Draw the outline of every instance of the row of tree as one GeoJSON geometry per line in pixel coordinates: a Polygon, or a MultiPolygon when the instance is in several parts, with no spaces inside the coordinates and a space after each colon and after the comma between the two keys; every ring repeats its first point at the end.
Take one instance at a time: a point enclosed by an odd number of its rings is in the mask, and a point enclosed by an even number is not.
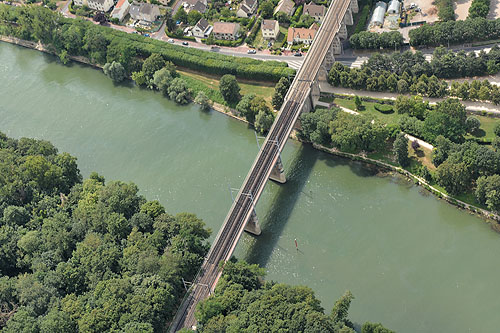
{"type": "Polygon", "coordinates": [[[349,42],[352,48],[357,49],[379,49],[381,48],[388,49],[401,47],[404,43],[403,35],[397,31],[393,31],[387,32],[377,33],[366,31],[362,31],[352,35],[349,39],[349,42]]]}
{"type": "Polygon", "coordinates": [[[124,32],[94,24],[84,20],[63,18],[60,14],[40,6],[9,6],[0,4],[0,33],[32,41],[39,41],[60,55],[65,55],[83,56],[98,64],[118,62],[122,65],[128,74],[141,69],[142,61],[154,53],[160,54],[166,61],[170,61],[176,65],[207,73],[218,74],[232,74],[240,78],[257,79],[264,81],[277,81],[284,76],[292,75],[296,72],[283,62],[273,61],[262,61],[245,57],[232,57],[217,53],[174,45],[135,34],[128,34],[124,32]]]}
{"type": "Polygon", "coordinates": [[[109,182],[95,173],[83,182],[74,157],[66,153],[59,154],[54,146],[46,141],[27,139],[13,140],[0,133],[0,167],[2,178],[0,185],[0,293],[0,329],[4,332],[104,332],[108,331],[133,332],[163,332],[185,292],[181,279],[192,280],[210,246],[207,242],[210,232],[196,216],[186,213],[169,215],[158,201],[146,201],[134,184],[117,181],[109,182]]]}
{"type": "MultiPolygon", "coordinates": [[[[350,305],[354,298],[351,292],[347,291],[334,305],[330,315],[325,314],[318,300],[310,288],[302,286],[294,286],[263,281],[264,270],[256,265],[250,265],[242,261],[229,261],[225,265],[215,293],[205,301],[199,303],[196,314],[200,326],[198,330],[205,333],[216,332],[333,332],[355,333],[354,324],[349,320],[348,315],[350,305]]],[[[381,325],[367,322],[361,328],[361,333],[391,333],[392,331],[385,328],[381,325]]]]}
{"type": "Polygon", "coordinates": [[[392,65],[384,65],[377,59],[364,66],[360,69],[354,68],[350,68],[338,62],[334,63],[328,75],[328,82],[335,86],[360,90],[396,92],[402,94],[408,93],[437,98],[448,96],[458,97],[465,100],[471,100],[490,101],[496,104],[500,104],[500,90],[497,85],[491,84],[487,80],[481,81],[477,80],[452,83],[451,88],[445,80],[438,79],[436,75],[428,76],[426,73],[419,76],[415,76],[406,71],[399,74],[390,71],[392,65]]]}
{"type": "Polygon", "coordinates": [[[482,76],[488,74],[492,75],[500,72],[500,48],[496,45],[487,53],[483,51],[478,54],[474,52],[467,53],[461,50],[457,52],[441,46],[434,50],[432,59],[429,63],[420,51],[413,52],[409,51],[388,53],[385,54],[375,53],[362,65],[378,72],[383,70],[401,75],[406,72],[410,75],[418,77],[423,74],[430,76],[435,75],[439,78],[453,78],[482,76]]]}
{"type": "Polygon", "coordinates": [[[410,45],[415,47],[424,46],[435,46],[451,44],[470,43],[479,41],[492,40],[500,38],[500,19],[490,20],[480,17],[465,20],[438,22],[431,24],[426,24],[416,29],[410,30],[409,34],[410,40],[410,45]]]}

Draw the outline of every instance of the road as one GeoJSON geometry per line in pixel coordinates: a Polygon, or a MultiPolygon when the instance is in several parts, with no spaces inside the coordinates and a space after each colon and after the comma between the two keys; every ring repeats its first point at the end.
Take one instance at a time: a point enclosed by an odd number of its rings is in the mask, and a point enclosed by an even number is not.
{"type": "Polygon", "coordinates": [[[274,166],[278,159],[280,154],[305,103],[308,103],[313,83],[328,49],[327,45],[331,45],[346,10],[351,0],[338,0],[331,5],[307,55],[302,66],[299,70],[285,98],[284,103],[263,144],[220,230],[216,237],[194,282],[194,286],[181,306],[172,326],[172,331],[176,331],[184,327],[191,328],[196,325],[194,314],[197,303],[208,297],[215,287],[222,273],[219,267],[219,263],[229,260],[262,192],[274,166]]]}

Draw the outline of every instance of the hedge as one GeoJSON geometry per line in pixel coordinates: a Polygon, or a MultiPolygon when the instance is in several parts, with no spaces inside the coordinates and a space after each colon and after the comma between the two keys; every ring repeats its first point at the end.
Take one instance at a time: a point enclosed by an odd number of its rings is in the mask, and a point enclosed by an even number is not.
{"type": "Polygon", "coordinates": [[[370,13],[370,9],[371,9],[370,5],[365,5],[362,9],[361,13],[360,13],[358,21],[355,28],[354,33],[358,33],[364,31],[366,27],[368,18],[370,13]]]}
{"type": "Polygon", "coordinates": [[[394,112],[392,106],[384,104],[375,104],[374,106],[375,110],[376,110],[384,114],[390,114],[394,112]]]}

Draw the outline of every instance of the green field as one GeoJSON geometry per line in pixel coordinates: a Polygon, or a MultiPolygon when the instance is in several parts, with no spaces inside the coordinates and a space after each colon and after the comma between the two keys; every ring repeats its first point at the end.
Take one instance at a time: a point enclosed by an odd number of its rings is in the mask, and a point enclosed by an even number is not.
{"type": "MultiPolygon", "coordinates": [[[[385,114],[378,111],[373,107],[378,103],[368,102],[364,102],[363,100],[362,105],[362,109],[356,112],[360,113],[387,124],[398,124],[398,118],[401,116],[395,112],[389,114],[385,114]]],[[[338,105],[352,110],[356,110],[354,100],[348,99],[335,98],[334,103],[338,105]]]]}
{"type": "Polygon", "coordinates": [[[481,124],[480,129],[471,135],[466,136],[469,137],[474,137],[482,139],[489,141],[492,141],[495,136],[494,131],[494,126],[498,123],[500,123],[500,119],[498,118],[489,117],[485,116],[474,115],[474,117],[478,118],[480,120],[481,124]]]}

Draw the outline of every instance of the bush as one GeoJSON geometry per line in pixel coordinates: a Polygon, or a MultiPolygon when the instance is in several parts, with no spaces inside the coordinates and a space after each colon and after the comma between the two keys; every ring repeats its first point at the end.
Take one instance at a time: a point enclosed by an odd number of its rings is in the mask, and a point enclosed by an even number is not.
{"type": "Polygon", "coordinates": [[[384,114],[390,114],[394,112],[392,106],[383,104],[375,104],[374,106],[375,110],[376,110],[384,114]]]}
{"type": "Polygon", "coordinates": [[[369,17],[371,6],[369,5],[365,5],[362,9],[360,15],[359,14],[359,19],[356,25],[354,32],[355,34],[364,31],[366,28],[367,22],[369,17]]]}
{"type": "Polygon", "coordinates": [[[473,0],[470,7],[469,8],[469,13],[468,18],[475,18],[479,17],[486,18],[489,12],[490,8],[490,0],[473,0]]]}
{"type": "Polygon", "coordinates": [[[438,9],[438,16],[441,21],[451,21],[455,20],[455,14],[453,6],[453,0],[438,0],[435,2],[438,9]]]}

